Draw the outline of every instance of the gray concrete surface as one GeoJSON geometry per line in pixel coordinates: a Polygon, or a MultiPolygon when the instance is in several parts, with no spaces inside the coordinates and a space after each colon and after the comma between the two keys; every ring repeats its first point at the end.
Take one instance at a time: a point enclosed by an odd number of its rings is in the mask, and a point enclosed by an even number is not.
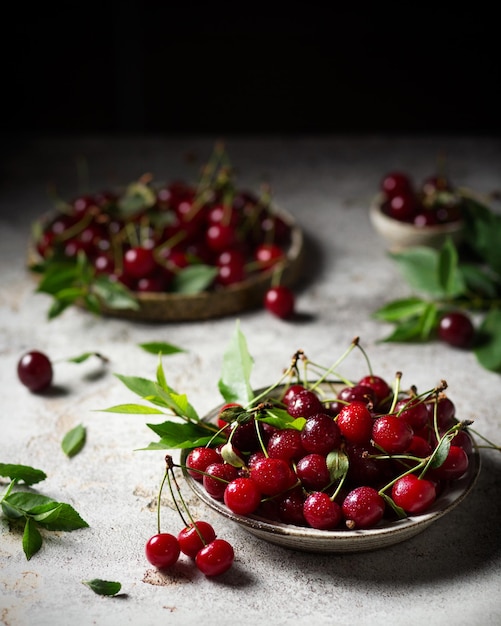
{"type": "MultiPolygon", "coordinates": [[[[41,493],[73,505],[91,526],[75,532],[45,533],[43,548],[28,562],[24,556],[19,535],[11,532],[5,518],[0,515],[0,623],[6,626],[111,626],[171,624],[241,625],[336,624],[493,626],[501,623],[500,454],[482,451],[483,468],[475,489],[459,507],[417,537],[384,550],[350,555],[327,555],[296,552],[265,543],[209,510],[186,492],[192,511],[213,523],[219,535],[233,543],[236,556],[233,568],[220,579],[207,579],[183,560],[171,575],[161,576],[144,560],[144,542],[156,529],[155,500],[163,470],[163,452],[137,451],[154,438],[143,417],[101,413],[99,409],[133,399],[113,373],[153,377],[158,359],[138,348],[139,343],[158,340],[179,344],[187,351],[164,360],[169,384],[186,393],[201,415],[221,402],[217,388],[222,352],[234,329],[234,317],[197,323],[148,324],[98,318],[74,308],[49,323],[46,318],[48,298],[34,292],[34,282],[24,266],[31,221],[53,206],[46,192],[52,184],[63,197],[77,190],[76,162],[85,156],[93,189],[133,180],[148,170],[160,181],[193,174],[183,155],[194,152],[203,160],[209,155],[215,138],[66,137],[22,139],[5,154],[0,192],[0,369],[2,396],[0,419],[0,462],[27,464],[45,470],[48,478],[37,486],[41,493]],[[43,396],[31,395],[16,379],[16,364],[24,350],[41,348],[55,360],[55,382],[64,392],[43,396]],[[75,457],[68,460],[59,447],[64,433],[81,422],[88,430],[87,446],[75,457]],[[121,581],[123,594],[115,598],[98,596],[81,583],[92,578],[121,581]],[[63,359],[96,349],[111,359],[107,371],[99,373],[94,360],[76,366],[63,359]]],[[[306,282],[297,293],[297,310],[312,317],[302,322],[284,322],[260,310],[239,315],[255,363],[253,378],[256,388],[274,380],[298,347],[322,363],[337,357],[356,334],[361,337],[376,371],[390,378],[399,369],[408,383],[424,389],[445,377],[461,418],[473,419],[478,430],[496,442],[501,442],[501,377],[481,368],[473,355],[434,343],[418,346],[377,343],[389,330],[370,316],[378,306],[409,291],[370,225],[367,208],[383,173],[396,168],[409,171],[419,180],[434,172],[438,155],[445,154],[453,181],[486,194],[501,186],[501,143],[496,139],[376,137],[227,138],[227,148],[243,186],[256,187],[265,177],[272,185],[276,202],[291,212],[304,228],[313,249],[306,260],[306,282]]],[[[162,510],[163,527],[177,533],[181,522],[168,500],[162,510]]],[[[356,377],[364,363],[356,358],[347,361],[345,372],[356,377]]]]}

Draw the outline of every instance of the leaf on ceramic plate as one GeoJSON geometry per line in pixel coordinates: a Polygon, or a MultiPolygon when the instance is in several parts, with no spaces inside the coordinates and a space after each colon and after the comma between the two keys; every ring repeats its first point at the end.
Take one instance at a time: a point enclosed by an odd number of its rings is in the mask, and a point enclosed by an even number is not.
{"type": "Polygon", "coordinates": [[[92,580],[82,581],[84,585],[88,587],[97,594],[107,596],[113,596],[119,593],[122,587],[120,582],[112,581],[108,581],[100,579],[90,579],[92,580]]]}

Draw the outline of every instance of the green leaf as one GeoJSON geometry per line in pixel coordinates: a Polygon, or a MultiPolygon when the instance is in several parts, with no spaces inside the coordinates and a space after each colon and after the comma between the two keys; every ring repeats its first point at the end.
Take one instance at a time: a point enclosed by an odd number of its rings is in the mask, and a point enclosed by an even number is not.
{"type": "Polygon", "coordinates": [[[49,320],[51,320],[61,315],[65,310],[71,306],[72,302],[68,301],[62,302],[64,301],[54,300],[51,304],[48,311],[47,316],[49,320]]]}
{"type": "Polygon", "coordinates": [[[23,532],[22,543],[23,550],[28,561],[29,559],[40,550],[43,542],[42,537],[36,525],[35,521],[29,518],[27,518],[23,532]]]}
{"type": "Polygon", "coordinates": [[[218,273],[218,269],[212,266],[201,264],[194,264],[187,266],[175,274],[171,287],[172,291],[176,293],[189,294],[196,294],[201,292],[211,285],[218,273]]]}
{"type": "Polygon", "coordinates": [[[84,362],[90,358],[96,356],[94,357],[98,357],[101,361],[106,361],[108,360],[99,353],[95,352],[87,352],[80,355],[66,359],[69,362],[79,364],[84,362]]]}
{"type": "Polygon", "coordinates": [[[30,512],[36,522],[40,525],[50,530],[71,531],[78,529],[84,528],[90,525],[84,520],[81,517],[72,506],[66,503],[62,503],[54,502],[52,507],[34,507],[30,512]]]}
{"type": "Polygon", "coordinates": [[[273,408],[271,409],[267,409],[264,417],[260,417],[258,421],[262,421],[279,429],[288,428],[292,428],[301,431],[307,419],[301,417],[295,418],[292,416],[284,409],[273,408]]]}
{"type": "Polygon", "coordinates": [[[488,370],[495,372],[501,372],[501,311],[497,310],[490,310],[486,315],[478,330],[480,338],[480,343],[474,350],[476,358],[481,365],[488,370]]]}
{"type": "Polygon", "coordinates": [[[15,492],[6,497],[2,502],[2,508],[4,503],[13,507],[16,511],[21,512],[25,515],[36,518],[40,516],[37,520],[40,525],[44,525],[51,530],[72,530],[89,526],[73,508],[71,505],[58,502],[44,495],[26,492],[15,492]]]}
{"type": "Polygon", "coordinates": [[[92,285],[92,289],[107,307],[118,310],[124,309],[139,310],[140,305],[133,293],[122,283],[113,281],[107,275],[99,275],[94,278],[92,285]]]}
{"type": "Polygon", "coordinates": [[[349,468],[349,460],[347,455],[344,451],[340,450],[334,450],[327,455],[326,460],[327,466],[329,471],[331,482],[346,476],[349,468]]]}
{"type": "Polygon", "coordinates": [[[39,293],[45,293],[50,295],[54,295],[63,289],[73,284],[77,278],[78,274],[74,263],[53,263],[53,264],[45,267],[45,272],[39,282],[36,291],[39,293]]]}
{"type": "Polygon", "coordinates": [[[86,441],[86,429],[81,423],[66,433],[62,441],[62,450],[69,458],[73,457],[81,451],[86,441]]]}
{"type": "Polygon", "coordinates": [[[16,479],[22,481],[28,485],[32,485],[44,480],[47,478],[46,473],[41,470],[25,465],[0,463],[0,475],[5,477],[6,476],[12,479],[16,479]]]}
{"type": "Polygon", "coordinates": [[[439,467],[443,464],[447,457],[450,449],[451,442],[449,437],[443,437],[436,448],[434,452],[428,467],[431,468],[435,468],[439,467]]]}
{"type": "Polygon", "coordinates": [[[157,392],[157,382],[140,377],[134,376],[126,376],[118,374],[114,374],[129,390],[143,398],[155,396],[157,392]]]}
{"type": "Polygon", "coordinates": [[[389,322],[396,322],[404,319],[421,315],[427,306],[427,302],[419,297],[412,297],[395,300],[383,306],[372,314],[374,318],[389,322]]]}
{"type": "MultiPolygon", "coordinates": [[[[200,440],[206,443],[213,438],[216,432],[211,433],[206,428],[191,422],[186,422],[182,423],[171,421],[166,421],[160,424],[146,424],[150,429],[158,435],[162,442],[162,446],[171,449],[193,447],[206,444],[200,444],[200,440]]],[[[225,440],[222,436],[220,440],[225,440]]]]}
{"type": "Polygon", "coordinates": [[[465,285],[462,279],[462,275],[458,269],[458,253],[456,247],[449,236],[439,252],[438,263],[438,281],[445,295],[449,297],[455,297],[464,293],[465,289],[465,285]]]}
{"type": "Polygon", "coordinates": [[[251,402],[254,396],[252,388],[250,384],[250,376],[253,364],[253,359],[249,352],[246,339],[240,329],[239,321],[237,320],[232,338],[223,355],[223,362],[221,375],[218,383],[218,387],[221,394],[226,402],[234,402],[245,405],[251,402]]]}
{"type": "Polygon", "coordinates": [[[43,506],[54,503],[54,500],[41,494],[26,492],[13,492],[3,500],[18,510],[23,512],[23,514],[28,514],[37,507],[43,506]]]}
{"type": "Polygon", "coordinates": [[[158,395],[173,412],[180,417],[186,418],[191,421],[201,421],[194,407],[189,402],[186,394],[178,394],[173,391],[166,391],[158,386],[157,387],[158,395]]]}
{"type": "Polygon", "coordinates": [[[178,353],[186,351],[179,347],[169,343],[156,341],[158,342],[149,342],[138,344],[142,349],[149,353],[156,354],[169,355],[178,353]]]}
{"type": "Polygon", "coordinates": [[[388,255],[394,259],[402,274],[412,288],[419,292],[427,293],[435,297],[445,297],[445,292],[439,280],[439,251],[425,246],[417,246],[398,252],[390,252],[388,255]]]}
{"type": "Polygon", "coordinates": [[[395,327],[392,332],[380,341],[386,343],[406,342],[419,341],[421,336],[421,331],[422,325],[419,317],[414,317],[398,323],[395,327]]]}
{"type": "Polygon", "coordinates": [[[163,415],[164,413],[158,409],[144,405],[130,403],[126,404],[117,405],[101,410],[104,412],[108,412],[125,414],[146,415],[159,414],[163,415]]]}
{"type": "Polygon", "coordinates": [[[480,267],[471,263],[461,263],[459,267],[462,277],[462,279],[467,289],[484,297],[494,299],[497,295],[500,288],[499,280],[489,273],[486,268],[480,267]]]}
{"type": "Polygon", "coordinates": [[[122,587],[120,582],[112,581],[108,581],[100,579],[91,579],[93,580],[83,581],[81,582],[88,587],[97,594],[107,596],[113,596],[119,593],[122,587]]]}

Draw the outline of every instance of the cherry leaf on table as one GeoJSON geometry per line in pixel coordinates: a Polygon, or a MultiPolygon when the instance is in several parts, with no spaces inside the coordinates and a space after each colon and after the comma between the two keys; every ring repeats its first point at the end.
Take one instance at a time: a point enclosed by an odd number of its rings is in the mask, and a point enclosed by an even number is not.
{"type": "Polygon", "coordinates": [[[147,342],[139,344],[139,348],[140,347],[148,353],[166,355],[177,354],[175,353],[185,352],[184,349],[169,343],[157,341],[153,342],[147,342]]]}
{"type": "Polygon", "coordinates": [[[65,434],[61,444],[63,452],[70,458],[78,454],[84,446],[86,441],[86,428],[81,424],[79,424],[65,434]]]}
{"type": "Polygon", "coordinates": [[[27,560],[31,559],[33,555],[37,553],[41,548],[43,543],[43,539],[35,521],[27,517],[23,533],[22,542],[22,546],[27,560]]]}
{"type": "Polygon", "coordinates": [[[7,491],[0,499],[0,504],[3,514],[15,524],[23,524],[23,537],[22,541],[23,549],[28,560],[42,547],[42,537],[39,531],[39,527],[52,531],[71,531],[87,527],[88,524],[70,504],[58,502],[44,495],[27,491],[12,491],[17,480],[13,480],[7,491]]]}
{"type": "Polygon", "coordinates": [[[13,480],[22,481],[27,485],[32,485],[44,480],[48,477],[45,472],[39,469],[34,468],[30,466],[19,464],[14,464],[0,463],[0,476],[8,477],[13,480]]]}
{"type": "Polygon", "coordinates": [[[88,587],[97,594],[107,596],[113,596],[119,593],[122,587],[121,583],[116,581],[109,581],[101,579],[90,579],[92,580],[82,581],[84,585],[88,587]]]}

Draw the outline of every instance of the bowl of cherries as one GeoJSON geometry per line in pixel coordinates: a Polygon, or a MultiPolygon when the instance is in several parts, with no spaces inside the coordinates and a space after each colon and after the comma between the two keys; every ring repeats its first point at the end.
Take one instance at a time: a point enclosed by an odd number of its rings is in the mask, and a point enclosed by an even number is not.
{"type": "MultiPolygon", "coordinates": [[[[344,553],[378,549],[404,541],[420,533],[458,506],[472,490],[480,470],[479,451],[470,430],[471,422],[460,420],[444,380],[434,387],[420,393],[413,385],[405,389],[399,372],[392,383],[368,370],[356,380],[334,379],[334,367],[319,367],[298,350],[283,375],[269,387],[253,391],[247,401],[226,401],[203,418],[203,424],[214,434],[191,446],[185,444],[181,454],[181,467],[188,484],[206,505],[259,538],[278,545],[300,551],[344,553]]],[[[356,338],[347,353],[361,345],[356,338]]]]}
{"type": "MultiPolygon", "coordinates": [[[[38,278],[37,291],[53,298],[48,317],[54,318],[72,304],[99,314],[141,320],[162,321],[200,320],[220,317],[267,305],[268,292],[281,288],[288,296],[302,268],[303,233],[292,216],[275,204],[268,184],[258,191],[244,189],[238,185],[224,146],[217,145],[195,182],[180,180],[157,183],[149,173],[119,189],[101,191],[58,200],[54,211],[42,216],[33,225],[28,254],[28,266],[38,278]]],[[[291,311],[289,306],[282,316],[291,311]]]]}
{"type": "Polygon", "coordinates": [[[382,178],[379,190],[372,202],[369,213],[372,224],[377,233],[383,238],[391,250],[396,251],[415,246],[427,246],[438,248],[442,246],[448,236],[457,244],[461,241],[463,227],[462,210],[463,199],[460,190],[455,187],[445,175],[430,175],[420,186],[416,185],[409,175],[402,171],[391,171],[382,178]]]}

